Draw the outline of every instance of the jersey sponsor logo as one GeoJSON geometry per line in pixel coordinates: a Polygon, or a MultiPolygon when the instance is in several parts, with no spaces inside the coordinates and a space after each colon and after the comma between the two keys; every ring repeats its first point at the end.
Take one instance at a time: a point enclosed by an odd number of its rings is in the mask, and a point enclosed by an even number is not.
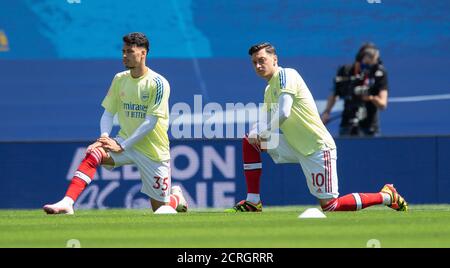
{"type": "Polygon", "coordinates": [[[143,91],[141,95],[141,100],[144,102],[148,101],[149,97],[149,95],[150,95],[148,91],[143,91]]]}
{"type": "Polygon", "coordinates": [[[130,118],[145,118],[148,107],[147,105],[143,105],[130,102],[128,103],[123,103],[123,107],[125,115],[130,118]]]}

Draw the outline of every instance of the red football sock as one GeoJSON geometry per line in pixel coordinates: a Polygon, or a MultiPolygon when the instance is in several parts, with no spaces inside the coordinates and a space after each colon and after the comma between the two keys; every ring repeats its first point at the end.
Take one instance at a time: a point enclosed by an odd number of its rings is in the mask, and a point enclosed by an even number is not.
{"type": "Polygon", "coordinates": [[[259,150],[248,142],[247,136],[243,138],[243,152],[244,172],[246,180],[247,188],[247,193],[260,194],[260,178],[262,171],[262,166],[260,152],[259,150]]]}
{"type": "Polygon", "coordinates": [[[97,167],[101,164],[102,158],[102,153],[99,149],[95,149],[90,152],[86,154],[85,158],[82,161],[78,168],[73,177],[66,193],[66,196],[71,198],[75,202],[81,193],[91,181],[94,177],[97,167]]]}
{"type": "Polygon", "coordinates": [[[381,193],[352,193],[354,194],[349,194],[342,197],[338,198],[332,200],[324,206],[322,208],[323,211],[354,211],[366,208],[375,205],[383,204],[383,197],[381,193]]]}
{"type": "Polygon", "coordinates": [[[170,195],[170,200],[169,205],[176,210],[178,206],[179,202],[179,197],[175,195],[171,194],[173,195],[170,195]]]}

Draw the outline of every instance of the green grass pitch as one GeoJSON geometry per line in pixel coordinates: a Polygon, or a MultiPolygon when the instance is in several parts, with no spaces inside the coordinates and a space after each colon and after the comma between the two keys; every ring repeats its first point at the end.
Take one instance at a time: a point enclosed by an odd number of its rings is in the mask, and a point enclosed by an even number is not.
{"type": "Polygon", "coordinates": [[[394,211],[384,207],[378,207],[356,212],[327,213],[327,219],[297,219],[298,215],[307,208],[303,206],[277,207],[266,207],[262,213],[247,213],[231,214],[223,213],[219,210],[195,210],[188,213],[172,215],[156,215],[148,210],[126,210],[122,209],[100,210],[78,210],[75,215],[45,215],[41,210],[0,210],[0,247],[66,247],[68,239],[77,239],[82,247],[174,247],[185,248],[208,247],[220,248],[233,247],[243,248],[264,247],[366,247],[369,239],[379,239],[381,247],[450,247],[450,205],[410,206],[410,211],[403,213],[394,211]]]}

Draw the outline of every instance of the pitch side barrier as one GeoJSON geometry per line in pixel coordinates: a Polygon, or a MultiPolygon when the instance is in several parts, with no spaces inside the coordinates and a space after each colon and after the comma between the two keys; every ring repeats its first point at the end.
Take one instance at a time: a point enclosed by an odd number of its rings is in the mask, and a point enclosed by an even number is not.
{"type": "MultiPolygon", "coordinates": [[[[414,137],[340,138],[336,139],[338,150],[338,162],[339,190],[341,194],[356,192],[377,192],[386,183],[393,183],[411,204],[436,203],[450,203],[450,166],[447,161],[450,157],[450,136],[422,136],[414,137]]],[[[84,150],[90,141],[45,142],[33,141],[0,142],[0,168],[1,172],[0,187],[0,208],[40,208],[44,203],[58,201],[64,193],[71,177],[84,155],[84,150]]],[[[228,207],[245,196],[246,188],[242,165],[241,139],[183,139],[171,141],[172,167],[172,183],[180,185],[184,190],[191,208],[228,207]]],[[[140,191],[141,184],[138,169],[133,166],[124,166],[111,171],[100,168],[95,179],[80,197],[76,205],[80,208],[90,209],[123,208],[147,208],[149,204],[146,198],[140,191]]],[[[315,200],[308,192],[304,176],[299,165],[295,164],[275,165],[267,154],[263,155],[262,195],[265,205],[274,205],[316,204],[315,200]]]]}

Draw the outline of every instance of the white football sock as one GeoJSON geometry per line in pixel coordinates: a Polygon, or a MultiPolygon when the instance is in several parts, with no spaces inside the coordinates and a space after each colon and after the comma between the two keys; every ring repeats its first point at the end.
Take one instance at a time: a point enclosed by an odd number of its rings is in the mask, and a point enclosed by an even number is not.
{"type": "Polygon", "coordinates": [[[383,198],[383,204],[386,205],[391,205],[392,203],[391,197],[388,193],[384,193],[382,192],[381,194],[383,198]]]}
{"type": "Polygon", "coordinates": [[[246,200],[252,203],[256,204],[260,202],[260,194],[248,193],[247,196],[246,200]]]}

